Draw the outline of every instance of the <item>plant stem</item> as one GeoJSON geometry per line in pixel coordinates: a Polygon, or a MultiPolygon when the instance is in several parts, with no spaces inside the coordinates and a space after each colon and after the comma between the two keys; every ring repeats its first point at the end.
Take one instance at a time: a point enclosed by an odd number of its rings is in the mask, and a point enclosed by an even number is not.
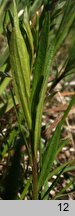
{"type": "Polygon", "coordinates": [[[33,154],[33,164],[32,168],[33,182],[33,200],[38,200],[38,194],[37,181],[37,160],[33,154]]]}

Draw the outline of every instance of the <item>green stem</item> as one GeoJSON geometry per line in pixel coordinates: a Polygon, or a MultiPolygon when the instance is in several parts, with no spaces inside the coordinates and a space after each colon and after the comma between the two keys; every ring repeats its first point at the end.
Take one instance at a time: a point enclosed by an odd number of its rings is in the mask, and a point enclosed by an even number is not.
{"type": "Polygon", "coordinates": [[[32,196],[33,200],[38,200],[38,195],[37,182],[37,160],[33,154],[33,164],[32,168],[33,182],[33,198],[32,196]]]}

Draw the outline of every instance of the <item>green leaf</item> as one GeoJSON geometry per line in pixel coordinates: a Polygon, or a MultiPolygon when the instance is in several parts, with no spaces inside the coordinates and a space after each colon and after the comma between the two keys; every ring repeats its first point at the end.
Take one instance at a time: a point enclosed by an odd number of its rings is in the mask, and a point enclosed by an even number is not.
{"type": "Polygon", "coordinates": [[[71,47],[69,51],[69,55],[65,63],[66,64],[63,74],[62,74],[64,77],[70,74],[74,73],[75,69],[75,38],[74,40],[71,47]]]}
{"type": "Polygon", "coordinates": [[[51,185],[44,194],[42,198],[43,199],[45,199],[46,196],[49,195],[50,191],[53,190],[59,180],[60,176],[63,172],[64,169],[65,171],[65,167],[63,167],[57,176],[57,177],[53,182],[51,185]]]}
{"type": "Polygon", "coordinates": [[[25,29],[29,42],[32,53],[32,57],[31,68],[32,70],[33,60],[34,56],[34,52],[33,39],[32,32],[31,32],[29,20],[27,7],[25,7],[24,15],[23,28],[25,29]]]}
{"type": "Polygon", "coordinates": [[[65,145],[70,145],[70,140],[68,139],[64,139],[66,140],[61,140],[61,142],[60,142],[58,147],[57,154],[60,152],[65,145]]]}
{"type": "Polygon", "coordinates": [[[14,28],[13,32],[14,30],[14,35],[15,39],[14,43],[17,43],[15,44],[17,51],[16,49],[17,53],[17,58],[19,58],[21,67],[22,68],[21,70],[25,83],[26,92],[29,97],[30,93],[29,91],[30,89],[30,67],[29,56],[26,45],[22,36],[19,26],[19,22],[18,17],[17,10],[15,2],[15,0],[13,0],[14,4],[14,15],[13,13],[14,17],[14,28]]]}
{"type": "Polygon", "coordinates": [[[48,78],[50,73],[51,66],[53,58],[53,55],[54,47],[52,44],[52,48],[51,46],[47,53],[46,59],[45,70],[44,68],[45,74],[43,82],[41,89],[41,91],[39,97],[39,101],[36,112],[36,120],[35,124],[34,139],[34,151],[36,156],[38,146],[40,141],[41,124],[42,117],[43,107],[45,95],[47,87],[48,78]]]}
{"type": "Polygon", "coordinates": [[[63,14],[61,22],[56,35],[55,42],[56,40],[55,49],[55,54],[57,52],[61,45],[63,41],[64,41],[68,34],[73,23],[75,19],[75,4],[74,0],[73,1],[71,0],[67,1],[66,2],[64,8],[64,14],[63,14]]]}
{"type": "Polygon", "coordinates": [[[6,88],[10,82],[11,80],[11,78],[5,78],[0,85],[0,94],[1,96],[3,92],[6,88]]]}
{"type": "Polygon", "coordinates": [[[50,18],[49,14],[46,14],[45,19],[43,24],[43,28],[39,39],[40,41],[39,40],[39,45],[35,62],[33,74],[33,78],[32,91],[32,100],[34,100],[34,97],[35,91],[37,87],[40,80],[41,76],[43,76],[45,72],[44,73],[45,62],[46,56],[48,49],[49,36],[50,22],[50,18]]]}
{"type": "Polygon", "coordinates": [[[22,123],[21,124],[21,119],[19,117],[16,106],[15,98],[12,90],[11,91],[11,95],[14,106],[17,119],[19,131],[22,133],[24,141],[24,143],[26,147],[27,151],[30,161],[30,163],[32,159],[31,158],[30,149],[28,143],[26,139],[26,133],[24,133],[28,131],[23,130],[22,123]]]}
{"type": "Polygon", "coordinates": [[[43,186],[44,183],[49,173],[49,172],[54,160],[55,160],[56,156],[58,152],[58,148],[60,140],[61,128],[62,127],[67,116],[72,106],[74,105],[75,101],[75,96],[74,96],[71,101],[61,120],[58,125],[53,135],[51,140],[49,140],[47,149],[46,150],[44,154],[44,158],[42,167],[41,171],[39,175],[38,186],[38,190],[40,190],[41,186],[43,186]]]}
{"type": "Polygon", "coordinates": [[[50,48],[49,45],[49,34],[50,22],[50,18],[49,14],[47,14],[44,21],[43,25],[43,29],[41,33],[39,45],[38,52],[36,58],[35,65],[34,65],[32,89],[31,99],[31,103],[32,117],[34,130],[33,131],[34,143],[34,150],[35,154],[36,154],[39,142],[40,136],[41,127],[41,123],[43,107],[44,99],[47,87],[48,78],[50,73],[50,67],[52,62],[53,52],[54,46],[53,48],[53,44],[50,48]]]}
{"type": "Polygon", "coordinates": [[[75,169],[75,165],[68,167],[65,169],[65,172],[74,171],[75,169]]]}
{"type": "Polygon", "coordinates": [[[39,177],[38,184],[38,189],[39,191],[42,185],[43,187],[44,182],[46,179],[51,167],[54,160],[56,156],[56,153],[57,151],[60,138],[60,135],[61,129],[59,124],[56,129],[54,134],[53,134],[52,138],[49,142],[48,144],[48,148],[46,150],[44,154],[44,157],[41,170],[39,177]]]}
{"type": "Polygon", "coordinates": [[[27,182],[22,193],[20,197],[20,200],[23,200],[24,199],[28,192],[28,190],[30,186],[32,179],[32,175],[27,181],[27,182]]]}
{"type": "Polygon", "coordinates": [[[34,2],[30,9],[30,17],[34,16],[34,15],[38,9],[39,9],[43,2],[43,0],[39,0],[41,1],[38,0],[34,1],[34,2]]]}
{"type": "Polygon", "coordinates": [[[66,167],[64,171],[63,170],[63,174],[65,172],[66,173],[67,172],[75,169],[75,166],[74,165],[70,166],[72,165],[70,164],[75,164],[75,160],[70,160],[61,165],[57,167],[52,171],[50,171],[48,175],[47,180],[49,179],[50,180],[51,179],[53,175],[57,175],[61,170],[62,168],[66,167]]]}
{"type": "MultiPolygon", "coordinates": [[[[9,97],[8,100],[7,109],[6,107],[6,112],[8,112],[12,109],[14,105],[11,97],[9,97]]],[[[18,105],[18,101],[16,97],[17,96],[14,96],[16,103],[16,105],[18,105]]]]}
{"type": "Polygon", "coordinates": [[[31,128],[31,124],[30,107],[29,103],[30,91],[30,70],[29,55],[23,38],[19,27],[19,23],[15,1],[13,1],[14,3],[14,27],[12,29],[11,37],[9,42],[10,60],[12,72],[13,80],[14,80],[14,84],[17,96],[24,114],[24,116],[28,124],[28,127],[31,128]]]}
{"type": "MultiPolygon", "coordinates": [[[[47,184],[49,179],[50,182],[50,179],[53,177],[51,176],[58,175],[58,173],[59,173],[63,170],[62,174],[66,173],[70,171],[75,170],[75,166],[70,164],[75,164],[75,160],[71,160],[67,162],[66,162],[63,164],[57,167],[51,171],[50,169],[50,172],[44,184],[44,190],[42,193],[42,198],[48,189],[48,186],[45,188],[45,184],[46,185],[49,185],[47,184]]],[[[47,194],[47,196],[48,196],[48,195],[47,194]]],[[[45,195],[45,197],[46,197],[46,196],[45,195]]]]}
{"type": "Polygon", "coordinates": [[[63,196],[68,194],[69,190],[68,192],[65,190],[70,189],[70,186],[73,185],[74,185],[74,179],[73,179],[71,180],[70,181],[70,182],[66,184],[66,186],[65,187],[61,189],[61,191],[56,194],[55,199],[55,200],[59,199],[63,196]]]}
{"type": "MultiPolygon", "coordinates": [[[[57,168],[53,169],[53,171],[50,171],[50,172],[45,182],[47,185],[48,179],[50,181],[51,178],[52,178],[53,175],[60,175],[58,173],[61,173],[62,172],[62,174],[67,173],[69,171],[75,170],[75,166],[73,165],[71,166],[71,164],[75,164],[75,160],[73,160],[66,162],[65,163],[57,167],[57,168]]],[[[44,197],[45,200],[46,196],[48,196],[48,194],[47,195],[45,195],[46,192],[48,190],[48,186],[47,189],[45,190],[45,184],[44,184],[44,191],[42,192],[42,197],[44,197]],[[45,195],[45,196],[44,196],[45,195]]]]}
{"type": "Polygon", "coordinates": [[[0,6],[0,20],[3,15],[3,13],[7,4],[8,0],[4,0],[4,2],[3,0],[0,6]]]}
{"type": "Polygon", "coordinates": [[[3,66],[7,59],[9,55],[9,50],[8,46],[7,46],[4,51],[0,56],[0,67],[3,66]]]}
{"type": "Polygon", "coordinates": [[[11,131],[9,137],[7,141],[7,144],[5,144],[3,150],[1,154],[2,158],[4,158],[5,154],[8,152],[11,147],[12,145],[13,147],[15,136],[16,138],[16,130],[15,129],[11,131]]]}

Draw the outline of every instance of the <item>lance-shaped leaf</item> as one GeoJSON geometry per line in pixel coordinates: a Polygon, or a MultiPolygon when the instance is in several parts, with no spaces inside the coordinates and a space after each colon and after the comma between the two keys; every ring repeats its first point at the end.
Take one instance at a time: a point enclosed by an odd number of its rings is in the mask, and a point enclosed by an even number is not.
{"type": "Polygon", "coordinates": [[[40,93],[39,97],[39,101],[36,111],[36,119],[35,124],[34,139],[34,150],[36,156],[38,146],[40,141],[41,124],[42,117],[43,107],[45,94],[46,92],[48,79],[50,72],[52,62],[54,53],[54,44],[52,44],[49,49],[46,56],[44,71],[44,78],[40,93]]]}
{"type": "Polygon", "coordinates": [[[71,101],[69,105],[62,118],[62,119],[58,125],[53,135],[51,140],[49,140],[47,149],[46,150],[44,154],[44,156],[42,168],[39,176],[38,185],[38,190],[40,190],[41,186],[43,186],[44,183],[49,173],[51,167],[56,156],[58,152],[58,148],[60,140],[61,128],[64,123],[65,120],[71,108],[75,103],[75,96],[74,96],[71,101]]]}
{"type": "Polygon", "coordinates": [[[30,26],[29,20],[27,7],[25,7],[24,15],[23,28],[25,29],[29,42],[31,50],[32,55],[31,64],[31,70],[32,68],[33,61],[34,53],[34,49],[33,42],[33,38],[30,26]]]}
{"type": "Polygon", "coordinates": [[[39,45],[38,50],[36,56],[35,64],[34,67],[35,67],[33,73],[34,71],[32,90],[32,100],[34,100],[34,95],[39,82],[42,75],[44,75],[44,69],[46,56],[48,48],[49,37],[50,23],[50,18],[49,14],[46,14],[45,21],[44,19],[43,27],[39,40],[39,45]]]}
{"type": "Polygon", "coordinates": [[[52,64],[52,59],[54,46],[53,43],[51,47],[49,47],[49,36],[50,22],[50,18],[48,13],[45,18],[45,19],[39,44],[38,53],[36,57],[35,67],[34,72],[34,77],[33,77],[31,101],[32,113],[33,124],[34,130],[33,134],[34,140],[34,148],[35,154],[36,154],[39,142],[40,136],[41,127],[41,123],[43,107],[44,99],[46,91],[48,78],[49,77],[51,62],[52,64]]]}
{"type": "Polygon", "coordinates": [[[30,85],[30,67],[29,56],[26,45],[22,36],[19,26],[19,22],[18,17],[17,10],[15,2],[15,0],[13,0],[14,4],[14,30],[15,34],[16,46],[20,60],[21,68],[22,68],[21,71],[22,75],[23,73],[23,78],[25,82],[25,86],[27,95],[29,96],[30,92],[29,93],[30,87],[29,89],[30,85]]]}
{"type": "Polygon", "coordinates": [[[9,42],[10,60],[12,70],[12,74],[14,82],[16,92],[20,103],[25,117],[27,121],[29,129],[30,127],[31,129],[31,119],[29,105],[30,87],[30,68],[29,57],[27,49],[23,38],[19,27],[19,22],[17,12],[15,1],[13,1],[14,3],[14,27],[13,25],[12,30],[11,37],[9,42]]]}

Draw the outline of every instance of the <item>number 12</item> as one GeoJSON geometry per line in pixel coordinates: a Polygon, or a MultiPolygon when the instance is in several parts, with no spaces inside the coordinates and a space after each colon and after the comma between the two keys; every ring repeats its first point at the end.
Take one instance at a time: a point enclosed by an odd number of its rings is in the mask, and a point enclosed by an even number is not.
{"type": "Polygon", "coordinates": [[[69,204],[67,203],[59,203],[58,206],[60,207],[60,211],[69,211],[68,206],[69,208],[69,204]]]}

